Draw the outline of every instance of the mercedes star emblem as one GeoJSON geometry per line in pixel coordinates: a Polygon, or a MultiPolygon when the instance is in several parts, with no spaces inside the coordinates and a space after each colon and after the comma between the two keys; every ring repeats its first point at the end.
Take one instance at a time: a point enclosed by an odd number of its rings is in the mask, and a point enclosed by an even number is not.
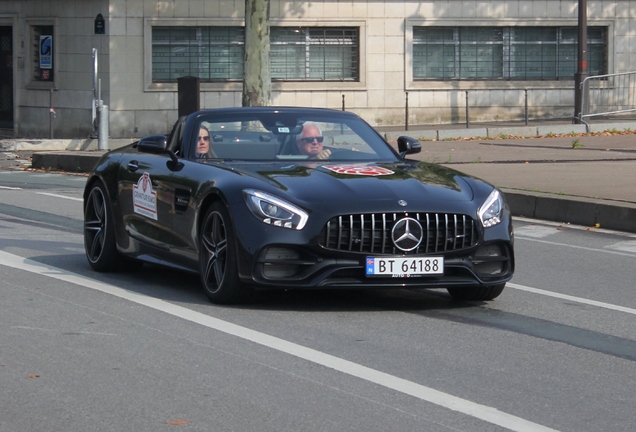
{"type": "Polygon", "coordinates": [[[392,239],[395,246],[399,249],[406,252],[416,249],[421,243],[423,236],[423,229],[420,223],[415,219],[407,217],[397,221],[392,230],[392,239]]]}

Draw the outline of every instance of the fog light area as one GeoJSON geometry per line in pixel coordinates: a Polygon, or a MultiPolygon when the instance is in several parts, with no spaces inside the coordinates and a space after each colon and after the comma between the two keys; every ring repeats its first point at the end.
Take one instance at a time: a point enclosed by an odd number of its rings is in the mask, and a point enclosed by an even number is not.
{"type": "Polygon", "coordinates": [[[496,276],[501,274],[504,272],[506,267],[507,257],[500,246],[496,244],[492,244],[481,247],[476,253],[473,260],[476,269],[479,274],[483,276],[496,276]]]}
{"type": "Polygon", "coordinates": [[[268,249],[265,255],[263,270],[263,274],[266,278],[277,279],[291,277],[298,273],[299,269],[299,265],[291,264],[287,261],[299,259],[299,255],[295,250],[284,248],[271,247],[273,248],[268,249]]]}
{"type": "Polygon", "coordinates": [[[299,266],[295,265],[283,265],[265,263],[263,271],[264,276],[271,279],[278,279],[291,277],[295,275],[298,271],[299,266]]]}

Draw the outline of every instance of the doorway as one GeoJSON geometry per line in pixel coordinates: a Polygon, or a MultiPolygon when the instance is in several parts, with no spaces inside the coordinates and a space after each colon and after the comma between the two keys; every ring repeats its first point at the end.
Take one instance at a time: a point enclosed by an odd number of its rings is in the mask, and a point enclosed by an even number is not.
{"type": "Polygon", "coordinates": [[[0,26],[0,129],[13,129],[14,116],[13,107],[13,26],[0,26]]]}

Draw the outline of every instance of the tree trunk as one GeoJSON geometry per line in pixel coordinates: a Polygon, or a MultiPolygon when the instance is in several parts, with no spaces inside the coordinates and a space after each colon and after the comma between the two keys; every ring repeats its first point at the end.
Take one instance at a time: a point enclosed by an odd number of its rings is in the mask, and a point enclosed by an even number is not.
{"type": "Polygon", "coordinates": [[[270,106],[271,92],[270,55],[270,35],[269,20],[270,0],[245,0],[245,51],[244,74],[242,101],[242,106],[270,106]]]}

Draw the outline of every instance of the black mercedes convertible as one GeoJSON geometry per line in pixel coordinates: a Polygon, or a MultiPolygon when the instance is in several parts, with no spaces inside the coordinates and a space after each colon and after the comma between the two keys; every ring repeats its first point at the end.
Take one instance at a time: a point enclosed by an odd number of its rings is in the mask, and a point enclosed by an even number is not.
{"type": "Polygon", "coordinates": [[[247,300],[255,289],[306,289],[399,288],[418,289],[445,288],[455,300],[492,300],[500,294],[513,275],[514,267],[512,218],[501,192],[489,183],[436,164],[408,159],[409,155],[421,152],[420,142],[408,137],[399,137],[395,148],[367,123],[354,114],[337,110],[279,107],[205,109],[179,119],[169,135],[150,135],[128,146],[105,154],[90,174],[84,194],[84,232],[86,256],[93,269],[104,272],[131,269],[150,262],[199,273],[205,293],[214,303],[234,303],[247,300]]]}

